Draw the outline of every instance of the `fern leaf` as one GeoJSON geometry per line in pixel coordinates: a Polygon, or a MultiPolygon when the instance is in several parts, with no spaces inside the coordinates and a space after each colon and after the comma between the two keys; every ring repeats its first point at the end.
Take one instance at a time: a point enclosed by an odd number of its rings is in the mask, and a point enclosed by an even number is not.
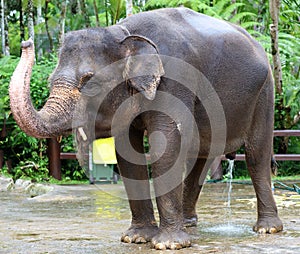
{"type": "Polygon", "coordinates": [[[253,29],[253,27],[258,26],[259,28],[262,24],[260,22],[254,21],[250,21],[246,22],[243,22],[241,25],[242,27],[248,30],[253,29]]]}
{"type": "Polygon", "coordinates": [[[248,12],[241,12],[236,14],[229,20],[229,21],[233,23],[242,23],[242,20],[246,18],[247,16],[247,18],[251,18],[251,17],[255,18],[258,16],[254,13],[248,12]]]}
{"type": "Polygon", "coordinates": [[[242,3],[233,3],[235,4],[231,4],[229,5],[221,11],[220,15],[221,15],[223,19],[229,20],[229,19],[232,15],[232,14],[238,7],[243,6],[245,5],[242,3]]]}
{"type": "Polygon", "coordinates": [[[225,8],[225,6],[227,6],[232,4],[231,1],[232,0],[219,0],[218,2],[217,0],[213,7],[215,10],[219,15],[220,17],[221,15],[221,14],[225,8]]]}
{"type": "Polygon", "coordinates": [[[198,7],[200,11],[207,15],[218,18],[221,18],[216,12],[213,7],[206,5],[208,4],[203,3],[199,3],[198,7]]]}

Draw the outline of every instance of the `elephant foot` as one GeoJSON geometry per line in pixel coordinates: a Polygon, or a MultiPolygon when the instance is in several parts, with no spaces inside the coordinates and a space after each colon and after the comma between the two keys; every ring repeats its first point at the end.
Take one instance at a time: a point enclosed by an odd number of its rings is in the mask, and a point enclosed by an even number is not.
{"type": "Polygon", "coordinates": [[[184,220],[184,226],[187,227],[195,227],[197,226],[197,222],[198,220],[197,216],[192,216],[194,217],[188,217],[190,218],[185,217],[184,220]]]}
{"type": "Polygon", "coordinates": [[[153,225],[149,226],[145,226],[143,227],[139,226],[139,227],[132,225],[127,231],[123,233],[121,237],[121,241],[125,243],[137,243],[137,244],[141,243],[145,243],[151,241],[152,237],[158,233],[158,227],[153,225]]]}
{"type": "Polygon", "coordinates": [[[160,231],[157,235],[153,237],[151,243],[152,243],[152,247],[158,250],[165,250],[167,249],[176,250],[191,246],[190,238],[188,234],[181,230],[180,230],[173,232],[164,231],[160,231]]]}
{"type": "Polygon", "coordinates": [[[269,233],[270,234],[279,232],[283,230],[283,225],[281,221],[278,217],[270,217],[266,218],[259,218],[257,222],[253,227],[253,230],[258,233],[261,234],[269,233]]]}

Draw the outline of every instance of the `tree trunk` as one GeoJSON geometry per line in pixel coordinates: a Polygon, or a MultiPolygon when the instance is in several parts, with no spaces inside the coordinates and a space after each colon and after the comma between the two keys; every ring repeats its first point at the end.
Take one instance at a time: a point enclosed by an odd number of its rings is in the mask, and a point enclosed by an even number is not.
{"type": "MultiPolygon", "coordinates": [[[[237,13],[237,8],[235,8],[232,13],[232,16],[235,16],[237,13]]],[[[232,2],[231,0],[232,4],[236,4],[236,0],[232,0],[232,2]]]]}
{"type": "Polygon", "coordinates": [[[61,14],[59,24],[60,22],[60,27],[59,40],[60,46],[62,43],[64,38],[65,30],[66,10],[67,12],[67,0],[61,3],[61,14]]]}
{"type": "Polygon", "coordinates": [[[19,0],[19,4],[20,16],[19,20],[20,24],[20,40],[21,42],[25,40],[25,29],[23,15],[22,0],[19,0]]]}
{"type": "Polygon", "coordinates": [[[80,0],[80,5],[82,14],[84,18],[85,23],[85,27],[87,28],[91,26],[90,23],[89,17],[87,12],[85,0],[80,0]]]}
{"type": "Polygon", "coordinates": [[[121,8],[122,4],[122,0],[118,0],[116,4],[116,8],[115,13],[113,18],[112,16],[112,25],[116,24],[120,16],[121,8]]]}
{"type": "Polygon", "coordinates": [[[2,44],[1,42],[2,48],[2,54],[5,55],[5,36],[4,29],[5,25],[4,20],[4,0],[1,0],[1,40],[2,44]]]}
{"type": "Polygon", "coordinates": [[[38,0],[37,5],[37,24],[38,28],[37,43],[38,52],[37,55],[37,59],[39,59],[41,58],[43,54],[42,43],[42,39],[41,35],[42,33],[40,25],[41,24],[43,19],[42,16],[42,0],[38,0]]]}
{"type": "Polygon", "coordinates": [[[82,14],[81,5],[81,0],[77,0],[77,12],[80,14],[82,14]]]}
{"type": "Polygon", "coordinates": [[[5,47],[6,55],[10,55],[9,40],[9,29],[7,16],[9,15],[5,12],[6,8],[7,10],[6,5],[6,1],[4,1],[4,24],[5,28],[4,27],[5,39],[5,47]]]}
{"type": "Polygon", "coordinates": [[[93,0],[93,4],[96,20],[96,26],[99,27],[100,25],[99,17],[98,12],[98,7],[96,1],[97,0],[93,0]]]}
{"type": "Polygon", "coordinates": [[[8,35],[8,29],[6,16],[5,14],[6,4],[4,0],[1,0],[1,32],[2,44],[1,42],[2,48],[2,54],[4,55],[8,55],[10,54],[9,50],[8,35]]]}
{"type": "Polygon", "coordinates": [[[29,38],[31,38],[34,42],[35,37],[34,30],[34,11],[33,0],[28,0],[27,13],[28,11],[28,32],[29,38]]]}
{"type": "Polygon", "coordinates": [[[106,26],[110,25],[109,24],[108,13],[108,0],[105,0],[105,12],[106,22],[106,26]]]}
{"type": "Polygon", "coordinates": [[[140,6],[143,7],[145,6],[146,2],[145,0],[140,0],[140,6]]]}
{"type": "Polygon", "coordinates": [[[46,0],[45,4],[45,8],[44,13],[45,23],[46,31],[49,43],[49,48],[50,52],[53,52],[54,47],[53,42],[53,40],[51,34],[49,30],[49,26],[48,21],[49,20],[48,15],[48,9],[49,3],[52,1],[50,0],[46,0]]]}
{"type": "MultiPolygon", "coordinates": [[[[273,73],[276,93],[279,98],[275,106],[279,114],[280,129],[286,129],[287,125],[287,120],[283,114],[286,110],[283,99],[282,82],[282,71],[278,43],[278,28],[279,20],[280,4],[280,0],[270,0],[269,5],[270,15],[272,20],[272,24],[270,25],[271,47],[271,51],[273,62],[273,73]]],[[[282,153],[283,154],[287,153],[289,137],[281,137],[279,143],[278,153],[282,153]]]]}
{"type": "Polygon", "coordinates": [[[272,54],[274,69],[274,77],[276,92],[278,95],[282,95],[282,71],[279,52],[278,43],[278,25],[280,4],[280,0],[270,0],[270,4],[269,5],[271,18],[273,23],[270,26],[271,44],[272,50],[272,54]]]}
{"type": "Polygon", "coordinates": [[[132,0],[126,0],[126,15],[127,17],[132,15],[133,13],[133,5],[132,0]]]}

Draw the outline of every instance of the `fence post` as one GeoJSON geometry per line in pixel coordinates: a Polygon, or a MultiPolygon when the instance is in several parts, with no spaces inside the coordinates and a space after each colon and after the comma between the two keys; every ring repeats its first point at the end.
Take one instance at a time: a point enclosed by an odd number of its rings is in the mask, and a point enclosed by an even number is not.
{"type": "Polygon", "coordinates": [[[47,149],[49,161],[49,172],[51,176],[58,180],[61,180],[61,169],[60,150],[60,144],[57,140],[57,138],[49,138],[48,140],[47,138],[47,143],[48,151],[47,149]]]}

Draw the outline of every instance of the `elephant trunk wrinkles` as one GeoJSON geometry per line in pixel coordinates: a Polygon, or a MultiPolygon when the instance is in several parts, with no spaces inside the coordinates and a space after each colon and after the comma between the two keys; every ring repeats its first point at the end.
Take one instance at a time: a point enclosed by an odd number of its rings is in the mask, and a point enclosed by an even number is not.
{"type": "Polygon", "coordinates": [[[49,98],[44,106],[40,111],[36,111],[32,103],[30,96],[30,79],[35,58],[33,42],[30,40],[22,43],[22,53],[20,61],[12,76],[9,89],[10,103],[12,113],[17,123],[24,132],[29,135],[38,138],[45,138],[54,137],[60,135],[66,130],[71,128],[71,121],[76,103],[79,99],[80,93],[77,88],[68,86],[60,81],[54,84],[49,98]]]}

